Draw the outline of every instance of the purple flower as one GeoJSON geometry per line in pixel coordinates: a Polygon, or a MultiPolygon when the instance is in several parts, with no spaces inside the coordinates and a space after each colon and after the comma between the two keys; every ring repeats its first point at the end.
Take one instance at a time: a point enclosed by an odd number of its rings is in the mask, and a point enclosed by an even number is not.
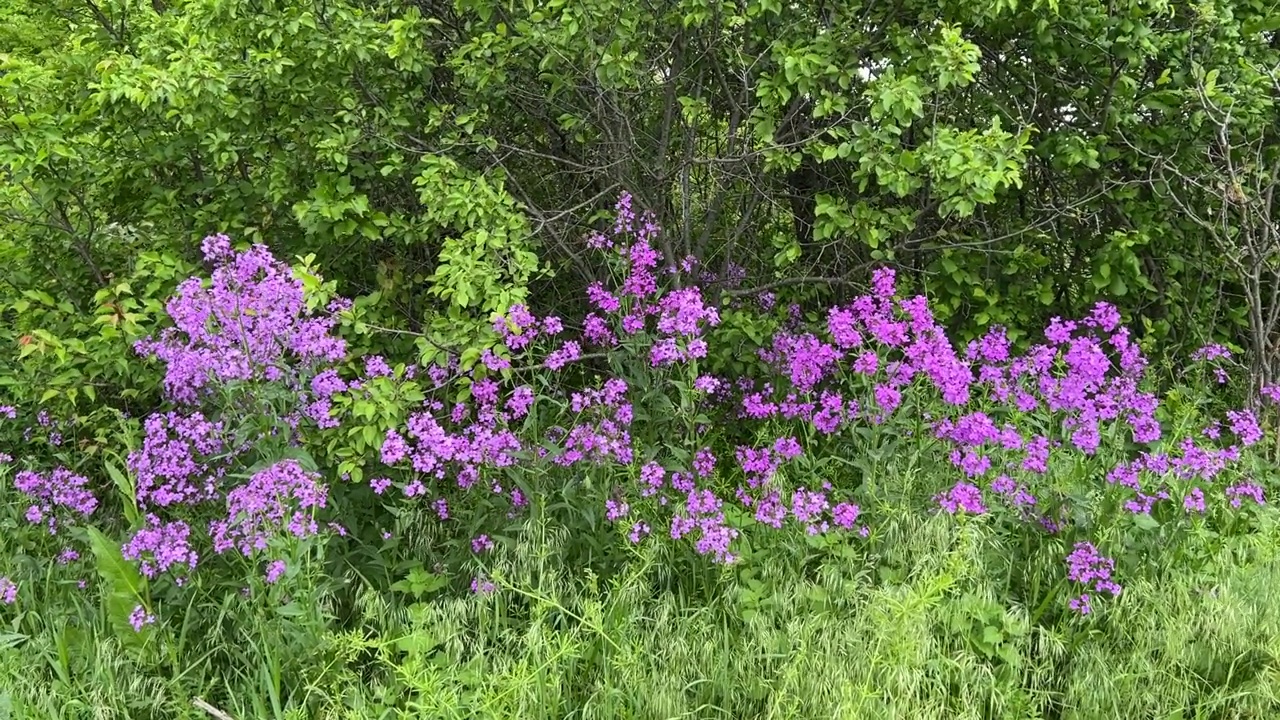
{"type": "MultiPolygon", "coordinates": [[[[1066,559],[1068,567],[1068,579],[1085,587],[1100,592],[1108,592],[1113,596],[1118,595],[1123,588],[1112,580],[1112,573],[1114,569],[1114,560],[1101,555],[1090,542],[1077,542],[1074,547],[1073,551],[1066,559]]],[[[1089,595],[1082,595],[1079,604],[1072,604],[1072,608],[1086,615],[1091,610],[1089,595]]]]}
{"type": "Polygon", "coordinates": [[[613,522],[625,517],[629,514],[630,510],[629,505],[624,502],[619,502],[609,498],[605,503],[606,513],[606,520],[613,522]]]}
{"type": "Polygon", "coordinates": [[[557,370],[561,368],[565,365],[577,359],[581,356],[581,352],[579,344],[575,341],[568,341],[547,357],[546,366],[553,370],[557,370]]]}
{"type": "Polygon", "coordinates": [[[700,477],[705,478],[709,477],[713,474],[716,463],[716,458],[710,447],[704,447],[697,451],[694,459],[693,466],[694,472],[700,477]]]}
{"type": "Polygon", "coordinates": [[[785,460],[790,460],[798,457],[803,454],[803,450],[798,441],[795,437],[789,436],[776,439],[772,450],[779,456],[785,460]]]}
{"type": "Polygon", "coordinates": [[[491,550],[495,545],[487,535],[483,534],[473,538],[471,544],[473,553],[479,554],[491,550]]]}
{"type": "Polygon", "coordinates": [[[521,386],[512,391],[512,393],[506,404],[506,408],[513,418],[517,419],[522,418],[527,414],[534,401],[534,394],[532,389],[527,386],[521,386]]]}
{"type": "Polygon", "coordinates": [[[496,372],[512,367],[510,361],[494,354],[490,349],[486,348],[481,355],[481,361],[484,366],[491,371],[496,372]]]}
{"type": "Polygon", "coordinates": [[[1255,444],[1262,439],[1263,433],[1253,412],[1246,410],[1241,411],[1230,411],[1226,413],[1232,431],[1246,447],[1255,444]]]}
{"type": "Polygon", "coordinates": [[[588,298],[594,307],[605,313],[609,314],[617,312],[621,306],[619,300],[611,293],[605,290],[603,285],[597,281],[588,286],[586,291],[588,298]]]}
{"type": "Polygon", "coordinates": [[[657,304],[658,318],[656,328],[659,333],[670,336],[693,336],[701,333],[701,326],[717,326],[720,321],[717,309],[704,303],[700,288],[693,286],[668,292],[657,304]]]}
{"type": "Polygon", "coordinates": [[[805,525],[808,533],[812,535],[824,532],[827,528],[827,524],[819,519],[830,507],[825,493],[810,491],[804,488],[800,488],[793,493],[791,507],[792,514],[798,522],[805,525]]]}
{"type": "Polygon", "coordinates": [[[268,564],[265,574],[265,581],[269,584],[275,584],[286,571],[286,563],[282,560],[275,560],[268,564]]]}
{"type": "Polygon", "coordinates": [[[873,271],[872,288],[874,294],[879,298],[883,300],[891,300],[896,293],[896,277],[895,272],[892,268],[882,267],[873,271]]]}
{"type": "Polygon", "coordinates": [[[215,499],[220,495],[217,480],[239,449],[227,448],[222,422],[209,422],[199,411],[186,416],[172,412],[148,416],[144,424],[145,433],[141,448],[127,456],[127,466],[136,476],[136,499],[142,507],[163,507],[179,504],[193,504],[215,499]],[[218,460],[211,459],[221,454],[223,458],[218,460]]]}
{"type": "Polygon", "coordinates": [[[56,533],[58,525],[58,516],[69,519],[73,514],[88,518],[98,506],[98,500],[86,486],[90,483],[87,478],[76,474],[64,467],[60,467],[47,474],[24,470],[17,473],[14,478],[14,487],[36,501],[28,508],[27,517],[30,522],[37,523],[47,520],[50,533],[56,533]]]}
{"type": "Polygon", "coordinates": [[[874,390],[875,399],[880,408],[887,414],[892,413],[900,404],[902,400],[901,392],[889,385],[883,384],[878,384],[874,390]]]}
{"type": "Polygon", "coordinates": [[[1205,499],[1203,492],[1200,488],[1196,487],[1191,489],[1185,497],[1183,503],[1185,509],[1189,512],[1195,511],[1196,512],[1204,513],[1206,509],[1205,499]]]}
{"type": "Polygon", "coordinates": [[[987,508],[983,502],[981,490],[975,485],[964,482],[958,482],[951,489],[935,498],[941,507],[950,514],[964,513],[975,514],[982,514],[987,512],[987,508]]]}
{"type": "Polygon", "coordinates": [[[368,378],[384,376],[389,377],[393,374],[391,368],[383,357],[376,355],[371,355],[366,358],[365,363],[365,373],[368,378]]]}
{"type": "Polygon", "coordinates": [[[304,538],[320,531],[311,513],[326,506],[328,490],[317,474],[306,472],[295,460],[284,460],[254,474],[246,485],[234,489],[227,496],[227,519],[210,522],[210,531],[215,552],[220,554],[234,548],[246,556],[265,549],[271,537],[284,533],[304,538]]]}
{"type": "Polygon", "coordinates": [[[853,372],[865,375],[872,375],[876,373],[879,367],[879,356],[873,351],[865,351],[859,355],[852,365],[853,372]]]}
{"type": "Polygon", "coordinates": [[[1223,345],[1215,343],[1211,343],[1204,346],[1194,352],[1190,358],[1194,361],[1210,361],[1218,359],[1230,359],[1232,355],[1231,351],[1223,345]]]}
{"type": "Polygon", "coordinates": [[[137,604],[130,615],[129,622],[135,632],[140,632],[145,625],[153,624],[156,620],[155,616],[147,612],[143,606],[137,604]]]}
{"type": "Polygon", "coordinates": [[[206,261],[213,262],[220,262],[226,259],[232,254],[232,250],[230,238],[224,234],[208,235],[202,242],[201,247],[203,256],[206,261]]]}
{"type": "Polygon", "coordinates": [[[381,459],[384,464],[389,465],[393,465],[399,462],[408,454],[409,448],[405,440],[393,429],[387,430],[383,444],[381,448],[381,459]]]}
{"type": "Polygon", "coordinates": [[[714,393],[723,385],[721,381],[713,376],[707,375],[701,375],[695,379],[694,384],[695,390],[706,393],[714,393]]]}
{"type": "Polygon", "coordinates": [[[840,503],[835,506],[832,512],[833,519],[836,524],[846,529],[853,529],[857,522],[860,512],[859,506],[848,503],[840,503]]]}
{"type": "Polygon", "coordinates": [[[8,577],[0,577],[0,601],[7,605],[12,605],[16,600],[19,586],[8,577]]]}
{"type": "Polygon", "coordinates": [[[1071,609],[1078,612],[1082,615],[1087,615],[1092,612],[1092,608],[1090,604],[1091,597],[1086,593],[1070,600],[1068,604],[1071,609]]]}
{"type": "Polygon", "coordinates": [[[1265,505],[1264,492],[1262,487],[1252,482],[1242,482],[1227,488],[1225,492],[1226,496],[1230,499],[1230,504],[1235,508],[1241,507],[1242,499],[1247,498],[1251,499],[1258,505],[1265,505]]]}
{"type": "Polygon", "coordinates": [[[639,543],[642,539],[650,534],[651,530],[650,526],[646,523],[642,521],[638,521],[633,525],[629,535],[629,540],[634,544],[639,543]]]}
{"type": "Polygon", "coordinates": [[[181,575],[194,571],[198,561],[198,555],[189,545],[190,528],[185,522],[179,521],[164,523],[152,513],[146,516],[146,525],[136,533],[122,548],[122,554],[125,559],[139,562],[141,571],[147,578],[154,578],[176,566],[187,566],[181,575]]]}
{"type": "Polygon", "coordinates": [[[328,369],[316,375],[310,382],[310,387],[313,393],[320,397],[328,397],[348,389],[348,384],[340,378],[336,370],[328,369]]]}
{"type": "Polygon", "coordinates": [[[1072,321],[1065,321],[1059,317],[1053,317],[1045,330],[1045,336],[1053,345],[1060,345],[1070,341],[1072,332],[1076,329],[1076,323],[1072,321]]]}
{"type": "Polygon", "coordinates": [[[165,307],[175,325],[134,345],[140,355],[157,358],[166,364],[165,388],[173,399],[183,402],[197,402],[210,383],[280,379],[282,371],[294,372],[313,363],[334,363],[346,356],[346,342],[331,334],[339,318],[334,314],[314,316],[307,308],[302,284],[289,266],[275,259],[263,244],[240,253],[228,253],[225,240],[214,238],[204,248],[218,264],[208,285],[194,277],[182,282],[165,307]]]}
{"type": "Polygon", "coordinates": [[[829,435],[838,430],[844,420],[857,412],[857,403],[851,400],[846,404],[840,395],[832,392],[824,391],[820,398],[820,407],[812,416],[812,424],[819,432],[829,435]]]}

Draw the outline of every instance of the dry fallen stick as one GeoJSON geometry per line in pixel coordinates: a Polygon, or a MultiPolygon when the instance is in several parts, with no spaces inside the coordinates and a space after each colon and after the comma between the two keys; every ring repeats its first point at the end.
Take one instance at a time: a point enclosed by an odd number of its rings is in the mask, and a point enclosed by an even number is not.
{"type": "Polygon", "coordinates": [[[197,697],[193,699],[192,704],[197,708],[204,711],[212,717],[218,720],[235,720],[230,715],[206,702],[201,698],[197,697]]]}

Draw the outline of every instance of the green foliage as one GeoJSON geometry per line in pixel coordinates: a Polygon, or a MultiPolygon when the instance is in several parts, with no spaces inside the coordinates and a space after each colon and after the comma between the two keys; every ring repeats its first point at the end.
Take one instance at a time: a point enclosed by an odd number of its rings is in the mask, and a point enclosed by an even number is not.
{"type": "MultiPolygon", "coordinates": [[[[604,584],[556,561],[569,538],[544,531],[495,558],[492,570],[504,589],[488,597],[395,600],[366,591],[359,597],[355,626],[323,637],[300,662],[283,653],[282,621],[246,602],[235,609],[212,608],[210,646],[226,643],[246,670],[222,678],[194,664],[171,676],[106,642],[70,633],[64,661],[42,633],[0,650],[1,702],[16,717],[76,718],[107,710],[134,717],[201,717],[191,702],[196,695],[235,717],[392,718],[396,717],[557,718],[572,714],[594,717],[916,717],[1031,718],[1268,716],[1280,707],[1274,688],[1280,621],[1269,598],[1280,581],[1274,526],[1214,553],[1207,573],[1157,575],[1127,587],[1121,609],[1100,622],[1074,621],[1049,630],[1031,625],[1028,608],[995,602],[1005,575],[988,550],[989,530],[908,517],[872,540],[893,568],[829,563],[812,573],[801,560],[772,555],[749,559],[737,573],[708,578],[667,568],[655,545],[629,559],[626,572],[604,584]],[[281,672],[298,691],[283,694],[274,683],[281,672]],[[230,627],[256,628],[248,635],[227,634],[230,627]],[[31,664],[44,647],[53,655],[31,664]],[[65,661],[65,677],[53,669],[65,661]]],[[[405,590],[434,586],[428,572],[409,570],[405,590]]]]}
{"type": "Polygon", "coordinates": [[[115,629],[118,637],[127,642],[138,643],[148,636],[135,631],[129,624],[129,618],[135,607],[147,604],[147,583],[134,564],[125,560],[121,553],[119,543],[105,536],[97,528],[87,527],[86,531],[96,564],[98,574],[104,584],[106,611],[110,622],[115,629]]]}
{"type": "MultiPolygon", "coordinates": [[[[1122,9],[1052,2],[912,3],[871,8],[839,0],[810,5],[755,1],[731,7],[702,0],[673,0],[649,8],[615,0],[537,3],[477,0],[430,8],[409,2],[214,1],[158,3],[7,0],[11,31],[0,39],[0,154],[5,264],[18,272],[20,290],[56,280],[65,299],[84,311],[140,245],[193,258],[195,239],[216,230],[275,245],[287,255],[312,254],[348,295],[369,294],[377,326],[428,334],[421,355],[483,347],[489,314],[514,302],[554,305],[593,278],[581,255],[581,235],[619,187],[635,188],[671,234],[669,258],[692,254],[717,273],[732,263],[747,269],[751,283],[819,276],[832,287],[863,281],[869,262],[889,261],[918,271],[951,325],[972,335],[996,323],[1029,332],[1049,316],[1075,314],[1100,298],[1118,302],[1128,319],[1149,318],[1152,340],[1183,345],[1259,335],[1234,296],[1254,292],[1241,268],[1212,261],[1222,250],[1201,221],[1225,206],[1219,184],[1184,181],[1222,174],[1218,115],[1230,107],[1233,173],[1266,173],[1272,159],[1246,163],[1255,141],[1267,144],[1275,119],[1269,78],[1277,65],[1273,10],[1256,1],[1209,5],[1131,4],[1122,9]]],[[[398,338],[369,337],[389,350],[398,338]]]]}
{"type": "MultiPolygon", "coordinates": [[[[784,324],[787,303],[842,300],[876,262],[897,265],[964,340],[998,324],[1023,344],[1050,318],[1108,299],[1166,357],[1210,339],[1252,351],[1258,378],[1275,374],[1273,295],[1280,281],[1273,231],[1280,17],[1269,3],[1241,0],[1202,3],[902,2],[898,4],[591,0],[459,0],[453,3],[281,0],[0,0],[0,403],[44,409],[63,423],[30,436],[0,419],[0,445],[33,466],[65,465],[90,476],[110,512],[57,538],[23,521],[10,467],[0,470],[0,572],[24,579],[17,603],[0,608],[0,717],[209,717],[197,697],[239,718],[556,717],[972,717],[976,718],[1271,717],[1280,712],[1277,529],[1273,516],[1120,515],[1083,464],[1050,480],[1076,514],[1126,518],[1100,530],[1132,577],[1114,608],[1086,620],[1063,613],[1062,539],[1031,539],[999,515],[957,522],[917,511],[953,479],[954,468],[922,461],[907,438],[873,427],[836,440],[859,454],[819,453],[798,474],[857,487],[886,521],[861,540],[746,533],[741,565],[716,569],[651,544],[635,548],[599,507],[610,486],[635,477],[511,470],[508,487],[545,489],[532,521],[486,522],[510,509],[494,498],[455,511],[456,528],[368,489],[382,441],[433,389],[404,364],[334,402],[347,421],[336,434],[304,433],[300,449],[271,433],[295,409],[287,392],[232,387],[213,402],[247,439],[263,434],[232,478],[286,456],[328,473],[348,536],[273,548],[289,558],[284,581],[270,586],[252,560],[220,557],[183,589],[145,581],[120,553],[120,540],[144,522],[124,460],[161,396],[159,371],[138,361],[132,343],[156,331],[164,300],[197,264],[199,237],[220,230],[294,258],[313,310],[338,293],[357,297],[341,328],[355,359],[375,354],[478,371],[482,351],[498,347],[491,317],[517,303],[577,318],[582,287],[599,278],[581,242],[622,187],[634,188],[667,231],[658,241],[670,261],[693,255],[725,294],[712,355],[693,368],[733,379],[764,368],[754,351],[784,324]],[[452,572],[461,557],[498,589],[472,594],[452,572]],[[166,609],[163,621],[136,634],[127,621],[135,607],[166,609]],[[466,540],[485,528],[498,550],[479,558],[466,540]],[[67,546],[86,551],[67,565],[48,562],[67,546]],[[776,291],[777,312],[749,312],[776,291]]],[[[733,425],[707,433],[687,376],[616,364],[608,369],[637,386],[636,441],[687,471],[695,439],[723,451],[757,440],[733,425]]],[[[1194,390],[1174,390],[1161,419],[1184,433],[1220,408],[1194,390]]],[[[550,399],[528,416],[526,430],[568,415],[550,399]]]]}
{"type": "Polygon", "coordinates": [[[0,162],[7,181],[0,201],[8,251],[33,282],[58,281],[65,299],[82,308],[111,273],[118,273],[139,245],[168,249],[192,259],[196,239],[218,230],[281,248],[288,254],[316,253],[322,267],[343,266],[343,285],[366,287],[379,260],[408,269],[413,278],[400,289],[414,325],[445,317],[436,326],[451,344],[468,338],[456,325],[466,319],[485,323],[491,310],[519,298],[538,267],[528,223],[499,177],[447,155],[424,152],[428,146],[449,147],[463,130],[445,94],[425,79],[439,63],[434,51],[407,50],[430,41],[440,21],[390,9],[374,12],[346,3],[328,7],[286,2],[257,6],[235,0],[155,6],[106,0],[88,23],[68,20],[75,3],[32,4],[24,10],[57,28],[61,42],[46,53],[2,56],[0,162]]]}

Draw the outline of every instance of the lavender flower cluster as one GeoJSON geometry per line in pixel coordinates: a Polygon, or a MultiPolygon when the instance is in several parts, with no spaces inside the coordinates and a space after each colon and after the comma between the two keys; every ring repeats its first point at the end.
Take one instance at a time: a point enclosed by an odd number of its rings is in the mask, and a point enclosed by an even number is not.
{"type": "MultiPolygon", "coordinates": [[[[1043,341],[1017,354],[1003,329],[997,328],[957,352],[923,297],[900,298],[892,269],[875,271],[870,293],[828,311],[823,329],[805,329],[796,308],[758,355],[779,377],[762,382],[697,375],[693,387],[728,410],[728,421],[799,427],[811,443],[856,425],[873,426],[889,424],[911,396],[915,407],[943,408],[939,418],[924,417],[959,478],[934,498],[942,512],[982,515],[1000,505],[1051,533],[1063,530],[1064,521],[1051,472],[1094,458],[1109,464],[1107,486],[1130,494],[1121,504],[1131,513],[1150,514],[1158,502],[1179,501],[1189,510],[1206,511],[1206,485],[1241,461],[1242,451],[1263,436],[1253,409],[1232,410],[1226,417],[1234,442],[1216,445],[1187,437],[1166,448],[1155,395],[1142,389],[1148,362],[1111,304],[1100,303],[1081,320],[1052,319],[1043,341]],[[1132,457],[1127,447],[1148,448],[1132,457]]],[[[455,406],[448,415],[454,429],[444,430],[441,403],[410,419],[408,432],[390,431],[381,451],[384,464],[411,470],[406,495],[437,495],[421,481],[452,478],[464,489],[524,450],[556,466],[584,464],[634,468],[635,485],[616,488],[604,502],[607,520],[629,523],[633,543],[650,535],[657,508],[664,508],[672,539],[691,538],[695,550],[725,563],[736,558],[729,546],[739,533],[726,522],[726,507],[734,501],[763,525],[779,529],[790,519],[812,535],[837,530],[868,532],[855,498],[823,481],[817,489],[778,481],[780,468],[806,453],[800,438],[783,434],[760,446],[738,446],[734,466],[720,465],[710,447],[698,448],[692,468],[638,460],[629,434],[635,388],[614,377],[596,391],[574,393],[569,404],[577,424],[551,426],[541,438],[522,439],[508,429],[512,417],[499,407],[500,387],[489,378],[475,380],[475,408],[455,406]]],[[[637,218],[626,196],[618,203],[614,237],[592,236],[591,246],[618,255],[625,270],[616,290],[597,282],[586,290],[591,307],[579,338],[565,338],[559,318],[539,318],[519,305],[494,323],[509,355],[555,372],[579,360],[585,347],[638,355],[656,372],[677,372],[707,355],[708,332],[720,324],[719,312],[707,304],[696,282],[664,292],[656,280],[662,257],[650,244],[658,231],[650,217],[637,218]],[[539,364],[538,339],[553,341],[539,364]]],[[[1225,487],[1218,496],[1229,506],[1240,507],[1244,498],[1262,504],[1263,488],[1247,477],[1225,487]]],[[[537,400],[525,385],[508,394],[506,408],[524,412],[537,400]]],[[[493,372],[509,369],[512,363],[487,352],[484,365],[493,372]]],[[[1226,358],[1225,349],[1211,348],[1199,354],[1204,359],[1226,358]]],[[[1093,581],[1093,591],[1119,589],[1093,581]]],[[[693,265],[686,262],[668,272],[687,272],[693,265]]],[[[1222,441],[1223,433],[1209,433],[1206,440],[1222,441]]]]}
{"type": "Polygon", "coordinates": [[[28,470],[19,471],[14,478],[14,487],[31,498],[33,502],[26,510],[25,517],[31,524],[45,524],[50,534],[56,534],[61,525],[73,523],[76,517],[87,518],[98,508],[98,501],[88,486],[90,480],[64,467],[60,467],[48,473],[39,473],[28,470]]]}
{"type": "MultiPolygon", "coordinates": [[[[138,562],[144,575],[154,578],[170,572],[180,585],[200,561],[188,520],[202,507],[225,503],[225,517],[207,522],[212,551],[219,554],[233,550],[247,556],[266,550],[275,535],[309,537],[323,532],[314,514],[326,507],[328,489],[317,474],[305,471],[295,460],[276,462],[240,482],[230,472],[263,436],[236,439],[238,426],[207,416],[200,406],[214,404],[217,388],[233,384],[252,389],[273,386],[287,390],[300,410],[282,418],[290,429],[288,440],[298,443],[298,418],[309,416],[320,430],[338,427],[331,398],[361,386],[341,379],[334,366],[346,357],[346,343],[334,334],[340,312],[350,305],[345,299],[333,300],[323,314],[309,311],[303,285],[289,266],[275,259],[261,244],[237,253],[226,236],[214,235],[203,242],[205,258],[214,268],[209,282],[194,277],[182,283],[165,307],[174,326],[135,345],[139,354],[161,360],[165,366],[165,390],[179,409],[146,417],[142,445],[127,458],[127,467],[134,477],[137,506],[148,511],[145,524],[123,547],[124,557],[138,562]]],[[[370,377],[389,372],[384,360],[367,358],[370,377]]],[[[285,566],[272,563],[266,574],[270,583],[279,579],[285,566]]]]}
{"type": "MultiPolygon", "coordinates": [[[[378,457],[386,472],[371,473],[370,490],[383,498],[394,485],[405,498],[422,498],[442,522],[450,521],[460,493],[481,492],[503,498],[514,514],[531,500],[508,479],[517,462],[553,478],[591,474],[609,479],[602,513],[634,544],[664,535],[717,562],[734,563],[744,517],[774,531],[792,526],[811,536],[868,537],[870,530],[861,489],[840,475],[818,477],[811,469],[824,452],[841,453],[867,431],[921,432],[918,443],[946,480],[929,489],[936,512],[977,516],[1002,513],[1048,532],[1089,533],[1064,519],[1061,476],[1089,467],[1098,492],[1112,493],[1127,512],[1147,516],[1166,502],[1187,522],[1265,502],[1265,488],[1244,470],[1245,450],[1263,439],[1255,408],[1235,408],[1193,437],[1164,438],[1157,396],[1142,390],[1148,363],[1113,306],[1102,302],[1081,320],[1052,319],[1041,341],[1018,353],[1000,327],[962,348],[953,346],[924,297],[901,297],[893,269],[874,271],[870,292],[827,311],[822,322],[806,324],[798,307],[783,308],[766,292],[755,303],[783,319],[755,356],[767,377],[719,378],[699,370],[722,326],[721,311],[708,301],[690,258],[668,266],[653,244],[660,231],[650,215],[636,216],[629,196],[621,198],[612,235],[594,234],[588,244],[610,255],[621,274],[613,287],[597,282],[586,289],[590,308],[575,336],[558,316],[540,317],[518,304],[492,322],[502,346],[483,351],[475,369],[461,373],[457,360],[424,370],[437,392],[463,377],[471,394],[464,403],[430,396],[382,436],[378,457]],[[656,388],[693,388],[692,447],[642,446],[633,423],[656,388]],[[628,362],[648,383],[607,376],[539,394],[523,372],[560,373],[592,355],[628,362]],[[673,289],[659,281],[664,274],[677,278],[673,289]],[[734,449],[719,458],[712,446],[734,449]]],[[[211,551],[256,557],[280,537],[307,538],[342,527],[321,521],[330,501],[324,478],[293,459],[275,462],[246,477],[233,473],[256,440],[237,437],[234,410],[210,411],[220,387],[270,386],[287,390],[295,406],[285,417],[291,442],[300,442],[298,423],[305,415],[321,436],[342,426],[335,408],[367,391],[361,379],[343,379],[346,345],[335,333],[345,300],[331,302],[325,313],[311,313],[300,281],[262,245],[236,253],[225,236],[211,236],[203,245],[213,278],[186,280],[166,307],[175,326],[136,345],[139,353],[165,362],[165,391],[180,409],[146,417],[142,445],[127,458],[145,523],[122,548],[149,579],[172,573],[181,584],[200,562],[195,509],[222,506],[207,527],[211,551]]],[[[51,531],[94,512],[98,504],[85,478],[60,467],[50,473],[18,472],[14,485],[33,500],[26,517],[51,531]]],[[[1097,594],[1119,595],[1114,560],[1082,541],[1067,558],[1068,579],[1082,589],[1070,606],[1087,615],[1097,594]]],[[[381,356],[363,357],[364,381],[416,383],[414,368],[394,372],[381,356]]],[[[265,580],[278,583],[288,568],[281,559],[266,560],[265,580]]],[[[1229,350],[1213,345],[1197,355],[1204,362],[1229,359],[1229,350]]],[[[474,555],[489,553],[494,541],[485,533],[470,539],[474,555]]],[[[137,630],[156,619],[140,606],[132,619],[137,630]]],[[[10,602],[17,585],[0,578],[0,600],[10,602]]],[[[477,578],[472,589],[491,593],[493,583],[477,578]]],[[[1263,395],[1280,401],[1280,389],[1267,388],[1263,395]]],[[[730,269],[729,281],[740,283],[741,269],[730,269]]]]}
{"type": "Polygon", "coordinates": [[[303,539],[320,532],[314,511],[326,508],[328,489],[320,480],[319,475],[305,471],[297,461],[285,460],[255,473],[247,484],[231,490],[227,496],[227,519],[213,521],[209,528],[215,553],[223,553],[234,548],[247,557],[266,550],[271,538],[286,533],[303,539]]]}
{"type": "Polygon", "coordinates": [[[166,365],[165,388],[175,400],[194,403],[211,383],[257,380],[278,381],[287,378],[295,364],[336,363],[346,356],[345,342],[331,334],[338,320],[336,313],[313,315],[307,312],[303,285],[289,266],[275,259],[265,246],[257,245],[244,252],[234,252],[226,236],[211,236],[203,244],[206,260],[217,265],[208,284],[194,277],[183,282],[165,307],[175,326],[165,330],[157,337],[139,341],[135,348],[140,355],[161,359],[166,365]]]}
{"type": "MultiPolygon", "coordinates": [[[[122,554],[125,559],[139,562],[142,573],[149,578],[154,578],[172,568],[179,569],[185,565],[185,574],[194,571],[198,561],[198,553],[190,547],[190,528],[184,521],[164,522],[154,515],[147,515],[145,527],[138,531],[122,548],[122,554]]],[[[182,585],[185,575],[178,575],[177,584],[182,585]]]]}

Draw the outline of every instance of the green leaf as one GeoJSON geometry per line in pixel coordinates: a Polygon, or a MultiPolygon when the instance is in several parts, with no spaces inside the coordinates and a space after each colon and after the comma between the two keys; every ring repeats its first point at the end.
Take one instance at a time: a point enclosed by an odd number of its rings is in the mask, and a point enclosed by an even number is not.
{"type": "Polygon", "coordinates": [[[404,635],[396,640],[397,647],[400,651],[412,654],[419,654],[428,652],[436,647],[440,644],[438,640],[426,633],[420,630],[404,635]]]}
{"type": "Polygon", "coordinates": [[[306,449],[295,447],[289,447],[280,452],[280,460],[294,460],[306,471],[312,473],[319,473],[320,471],[318,464],[310,453],[306,449]]]}
{"type": "Polygon", "coordinates": [[[1241,30],[1243,34],[1249,35],[1280,30],[1280,14],[1273,15],[1246,23],[1241,26],[1241,30]]]}
{"type": "Polygon", "coordinates": [[[9,649],[17,646],[29,639],[28,636],[17,633],[8,632],[4,633],[0,633],[0,649],[9,649]]]}
{"type": "Polygon", "coordinates": [[[85,531],[96,560],[96,571],[108,589],[106,600],[108,617],[121,638],[139,640],[139,634],[135,632],[129,622],[130,615],[138,605],[144,605],[147,588],[146,581],[133,564],[125,560],[121,552],[120,544],[108,538],[94,527],[86,527],[85,531]]]}
{"type": "Polygon", "coordinates": [[[1149,514],[1145,513],[1137,513],[1132,516],[1135,526],[1144,530],[1154,530],[1160,528],[1160,523],[1149,514]]]}
{"type": "Polygon", "coordinates": [[[139,600],[143,599],[146,588],[146,581],[137,569],[123,557],[119,543],[112,541],[96,528],[90,526],[85,528],[89,538],[89,543],[97,561],[97,570],[103,581],[113,588],[127,593],[139,600]]]}
{"type": "Polygon", "coordinates": [[[142,525],[136,501],[136,490],[132,479],[123,473],[109,460],[104,460],[104,466],[113,483],[119,492],[126,517],[131,526],[136,528],[142,525]]]}
{"type": "Polygon", "coordinates": [[[1119,275],[1116,275],[1112,277],[1110,285],[1110,293],[1116,297],[1122,297],[1126,295],[1128,290],[1127,285],[1119,275]]]}
{"type": "Polygon", "coordinates": [[[305,613],[304,609],[295,601],[276,607],[273,611],[278,615],[289,618],[295,618],[303,616],[305,613]]]}
{"type": "Polygon", "coordinates": [[[988,625],[983,627],[983,633],[982,642],[987,645],[993,646],[998,644],[1003,641],[1003,634],[995,627],[988,625]]]}

